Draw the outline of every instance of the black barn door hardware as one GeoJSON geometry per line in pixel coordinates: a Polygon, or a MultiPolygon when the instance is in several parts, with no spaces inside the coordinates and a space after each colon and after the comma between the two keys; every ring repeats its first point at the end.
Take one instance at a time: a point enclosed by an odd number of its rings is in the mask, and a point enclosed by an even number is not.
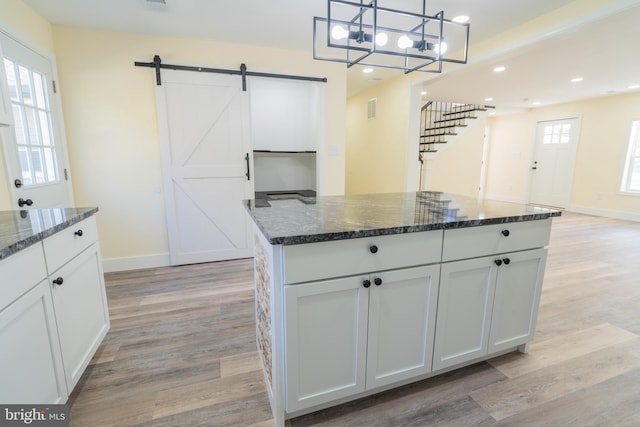
{"type": "Polygon", "coordinates": [[[249,76],[286,79],[322,82],[327,82],[327,78],[279,74],[256,72],[247,71],[247,67],[243,62],[239,70],[225,69],[169,64],[163,64],[159,55],[155,55],[152,62],[146,62],[134,61],[135,66],[155,68],[156,82],[158,86],[162,84],[161,79],[161,69],[167,69],[187,71],[203,72],[236,75],[242,76],[242,83],[243,91],[246,91],[246,77],[249,76]]]}

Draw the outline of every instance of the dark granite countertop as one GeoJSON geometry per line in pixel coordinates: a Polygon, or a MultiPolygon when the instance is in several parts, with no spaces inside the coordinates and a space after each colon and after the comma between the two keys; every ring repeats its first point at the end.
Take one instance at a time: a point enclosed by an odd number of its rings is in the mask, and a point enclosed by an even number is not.
{"type": "Polygon", "coordinates": [[[440,229],[468,227],[503,223],[539,220],[562,215],[560,211],[531,205],[494,201],[438,192],[414,192],[412,193],[390,193],[338,196],[312,197],[288,200],[270,200],[270,206],[257,206],[255,200],[244,200],[245,207],[259,228],[270,243],[288,245],[382,235],[407,233],[440,229]]]}
{"type": "Polygon", "coordinates": [[[51,208],[29,209],[9,211],[0,211],[0,260],[5,258],[50,236],[98,212],[97,206],[92,208],[51,208]]]}

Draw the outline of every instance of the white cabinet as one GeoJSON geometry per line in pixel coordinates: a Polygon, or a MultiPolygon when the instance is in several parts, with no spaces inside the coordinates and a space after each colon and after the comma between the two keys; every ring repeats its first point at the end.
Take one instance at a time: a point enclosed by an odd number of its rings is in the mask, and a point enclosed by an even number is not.
{"type": "Polygon", "coordinates": [[[2,378],[0,389],[0,401],[4,404],[40,404],[44,403],[61,404],[67,401],[67,392],[51,296],[47,281],[42,281],[13,303],[0,311],[0,378],[2,378]]]}
{"type": "Polygon", "coordinates": [[[482,258],[443,264],[441,269],[440,290],[438,301],[437,328],[435,337],[433,369],[437,370],[471,360],[486,354],[493,296],[495,291],[495,278],[497,272],[492,258],[482,258]]]}
{"type": "Polygon", "coordinates": [[[58,328],[68,390],[73,389],[110,327],[100,252],[97,240],[97,231],[95,217],[90,217],[44,240],[43,245],[48,268],[52,294],[58,328]]]}
{"type": "Polygon", "coordinates": [[[358,277],[351,277],[326,281],[285,287],[285,310],[286,408],[289,412],[348,396],[364,391],[365,382],[368,305],[369,290],[363,287],[358,277]]]}
{"type": "Polygon", "coordinates": [[[546,249],[532,250],[446,263],[442,264],[434,353],[433,370],[439,370],[473,360],[501,350],[510,349],[529,342],[533,338],[546,258],[546,249]]]}
{"type": "Polygon", "coordinates": [[[68,389],[72,390],[78,381],[107,332],[110,326],[108,313],[100,254],[97,243],[93,243],[90,247],[61,268],[50,275],[53,299],[68,389]]]}
{"type": "Polygon", "coordinates": [[[0,403],[23,403],[56,404],[65,402],[109,329],[109,322],[101,260],[97,237],[95,219],[90,217],[0,261],[0,275],[6,283],[0,297],[0,403]]]}
{"type": "Polygon", "coordinates": [[[547,254],[547,248],[509,254],[502,258],[502,264],[497,268],[498,272],[496,282],[493,310],[488,348],[489,354],[502,350],[515,347],[530,342],[533,338],[535,329],[547,254]]]}
{"type": "MultiPolygon", "coordinates": [[[[512,350],[523,350],[533,338],[552,220],[540,220],[454,228],[287,245],[271,245],[268,251],[256,250],[256,291],[264,307],[257,311],[258,339],[276,426],[283,426],[287,419],[415,381],[512,350]]],[[[256,249],[268,244],[257,226],[256,249]]]]}
{"type": "Polygon", "coordinates": [[[434,265],[407,269],[383,272],[372,275],[373,288],[370,295],[369,310],[366,389],[370,389],[426,374],[431,371],[439,278],[439,265],[434,265]],[[376,287],[376,279],[382,279],[382,284],[376,287]]]}
{"type": "Polygon", "coordinates": [[[439,266],[433,265],[309,283],[285,286],[286,410],[290,412],[310,407],[430,372],[438,286],[439,266]]]}

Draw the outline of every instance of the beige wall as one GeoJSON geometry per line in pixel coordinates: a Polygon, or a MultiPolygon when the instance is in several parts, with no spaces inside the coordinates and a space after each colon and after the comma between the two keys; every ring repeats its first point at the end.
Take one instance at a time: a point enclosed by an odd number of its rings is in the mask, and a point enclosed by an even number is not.
{"type": "Polygon", "coordinates": [[[21,0],[0,0],[0,27],[28,42],[34,47],[50,52],[54,52],[51,24],[43,18],[30,7],[21,0]]]}
{"type": "MultiPolygon", "coordinates": [[[[53,45],[52,28],[50,24],[20,0],[0,0],[0,29],[13,37],[17,37],[28,45],[44,54],[51,54],[53,51],[53,45]]],[[[8,184],[8,178],[5,166],[4,151],[0,148],[0,210],[5,210],[12,209],[13,204],[11,198],[10,188],[8,184]]],[[[5,140],[4,133],[9,131],[9,129],[0,127],[0,144],[4,144],[5,140]]]]}
{"type": "Polygon", "coordinates": [[[250,71],[257,71],[327,77],[324,137],[324,145],[320,150],[326,173],[319,187],[323,194],[344,194],[344,144],[346,96],[346,69],[338,64],[313,61],[309,53],[218,43],[210,41],[121,33],[56,26],[54,35],[76,204],[100,206],[99,224],[103,257],[109,259],[158,255],[168,252],[163,196],[152,189],[162,186],[156,117],[154,70],[134,66],[134,60],[149,62],[156,53],[167,63],[188,64],[237,69],[244,62],[250,71]],[[336,146],[339,155],[329,155],[326,148],[329,143],[336,146]]]}
{"type": "MultiPolygon", "coordinates": [[[[153,190],[162,187],[156,118],[154,73],[151,69],[133,66],[134,60],[151,61],[154,54],[159,54],[165,62],[180,63],[237,69],[241,63],[246,63],[250,71],[257,71],[327,77],[325,96],[325,125],[323,131],[323,146],[319,148],[319,161],[325,172],[318,188],[324,194],[344,194],[346,82],[346,68],[340,64],[313,61],[310,53],[219,43],[209,41],[100,31],[60,26],[54,27],[19,0],[0,0],[0,28],[7,30],[38,49],[56,56],[74,194],[77,206],[99,206],[98,222],[103,256],[106,260],[140,259],[141,265],[163,258],[168,250],[163,195],[153,190]],[[332,153],[326,149],[331,143],[332,153]]],[[[10,195],[4,160],[0,159],[0,209],[10,209],[10,195]]]]}
{"type": "Polygon", "coordinates": [[[347,136],[346,159],[346,194],[385,192],[397,192],[404,191],[404,177],[406,158],[406,142],[409,100],[409,89],[404,78],[396,78],[349,98],[347,105],[347,136]],[[375,119],[367,119],[368,101],[377,97],[377,114],[375,119]]]}
{"type": "Polygon", "coordinates": [[[435,147],[439,151],[431,166],[429,190],[441,191],[469,196],[477,197],[479,192],[485,121],[483,117],[475,120],[467,120],[469,128],[462,128],[463,130],[451,143],[435,147]]]}
{"type": "Polygon", "coordinates": [[[487,182],[487,196],[512,200],[527,201],[533,142],[536,122],[573,117],[581,117],[581,126],[569,209],[582,212],[640,219],[640,196],[619,194],[619,188],[630,130],[631,120],[640,120],[640,93],[636,92],[535,109],[523,114],[496,117],[492,120],[487,182]]]}
{"type": "MultiPolygon", "coordinates": [[[[366,193],[380,191],[404,191],[407,187],[405,172],[412,155],[409,150],[415,150],[417,157],[418,131],[408,119],[416,111],[410,110],[409,94],[412,85],[425,85],[428,91],[428,80],[438,75],[415,72],[397,78],[389,82],[349,98],[348,103],[346,193],[366,193]],[[366,100],[378,96],[378,110],[380,114],[374,123],[366,118],[366,100]],[[399,150],[395,141],[409,145],[399,150]],[[394,110],[380,111],[387,106],[393,106],[394,110]],[[377,170],[375,175],[370,173],[372,165],[377,170]],[[381,160],[388,162],[388,166],[380,165],[381,160]]],[[[617,10],[625,5],[620,0],[577,0],[558,9],[469,47],[470,62],[481,62],[500,52],[518,49],[567,25],[590,19],[606,11],[617,10]]],[[[471,170],[467,167],[449,167],[457,149],[446,148],[450,152],[443,156],[432,166],[437,169],[432,177],[432,185],[445,186],[468,193],[475,176],[479,174],[475,162],[471,170]],[[460,182],[453,176],[448,174],[450,170],[458,171],[460,182]]],[[[516,194],[525,184],[522,177],[512,171],[518,162],[512,162],[504,165],[509,171],[509,184],[501,183],[512,188],[511,193],[516,194]]],[[[478,145],[462,143],[475,149],[478,145]]],[[[455,70],[456,66],[449,66],[446,70],[455,70]]],[[[477,149],[466,154],[477,154],[477,149]]]]}

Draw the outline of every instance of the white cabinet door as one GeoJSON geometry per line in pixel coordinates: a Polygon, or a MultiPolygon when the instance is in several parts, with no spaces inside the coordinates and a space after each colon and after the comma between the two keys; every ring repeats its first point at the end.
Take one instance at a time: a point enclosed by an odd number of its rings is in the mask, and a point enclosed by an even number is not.
{"type": "Polygon", "coordinates": [[[370,279],[372,284],[370,293],[366,388],[369,389],[425,374],[431,370],[439,278],[439,265],[406,269],[372,274],[370,279]]]}
{"type": "Polygon", "coordinates": [[[535,328],[546,260],[547,249],[529,251],[509,254],[501,256],[503,263],[498,269],[488,352],[491,353],[523,344],[532,340],[535,328]]]}
{"type": "Polygon", "coordinates": [[[365,391],[365,372],[367,336],[367,317],[369,290],[361,284],[369,276],[353,277],[297,285],[285,286],[285,341],[286,411],[291,412],[365,391]]]}
{"type": "Polygon", "coordinates": [[[0,401],[4,404],[61,404],[66,402],[67,392],[53,307],[48,282],[45,280],[0,312],[0,401]]]}
{"type": "Polygon", "coordinates": [[[79,379],[108,330],[110,326],[107,307],[101,259],[98,244],[95,243],[86,250],[50,276],[53,298],[68,389],[71,391],[79,379]]]}
{"type": "Polygon", "coordinates": [[[497,267],[494,262],[494,257],[480,258],[442,264],[434,349],[433,370],[439,370],[483,356],[487,354],[489,331],[494,293],[497,267]]]}

